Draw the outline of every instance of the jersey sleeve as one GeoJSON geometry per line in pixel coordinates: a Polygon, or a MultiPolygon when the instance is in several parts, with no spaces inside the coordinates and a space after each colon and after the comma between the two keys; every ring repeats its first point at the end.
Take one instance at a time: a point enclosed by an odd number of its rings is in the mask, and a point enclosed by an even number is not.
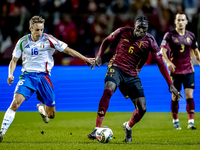
{"type": "Polygon", "coordinates": [[[56,49],[57,50],[61,52],[64,51],[64,50],[68,45],[65,43],[59,40],[53,36],[51,35],[47,35],[48,39],[49,42],[51,47],[56,49]]]}
{"type": "Polygon", "coordinates": [[[160,46],[162,49],[162,47],[166,49],[169,49],[169,43],[170,35],[168,31],[164,36],[160,46]]]}
{"type": "Polygon", "coordinates": [[[102,56],[105,51],[110,44],[116,39],[121,31],[122,28],[119,28],[113,32],[107,37],[104,39],[101,45],[98,53],[97,56],[102,56]]]}
{"type": "Polygon", "coordinates": [[[197,48],[198,48],[198,44],[196,38],[194,34],[192,34],[193,38],[191,47],[193,50],[197,48]]]}
{"type": "Polygon", "coordinates": [[[23,41],[22,40],[18,40],[18,41],[13,51],[12,56],[18,58],[20,58],[21,55],[23,50],[22,49],[22,45],[23,41]]]}
{"type": "Polygon", "coordinates": [[[151,52],[154,59],[155,59],[159,69],[161,73],[165,79],[168,85],[168,86],[173,85],[173,84],[170,78],[168,71],[162,58],[162,53],[161,53],[156,41],[155,40],[152,36],[152,39],[150,41],[152,50],[151,52]]]}

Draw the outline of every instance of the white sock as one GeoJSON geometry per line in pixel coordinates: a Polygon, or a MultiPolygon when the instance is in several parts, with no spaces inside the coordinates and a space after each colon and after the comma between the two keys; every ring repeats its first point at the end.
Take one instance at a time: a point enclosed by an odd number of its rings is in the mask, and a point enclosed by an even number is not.
{"type": "Polygon", "coordinates": [[[194,119],[190,119],[189,118],[188,123],[193,123],[194,125],[194,119]]]}
{"type": "Polygon", "coordinates": [[[41,104],[38,108],[39,112],[40,112],[44,115],[46,116],[46,114],[43,106],[41,104]]]}
{"type": "Polygon", "coordinates": [[[9,127],[12,123],[15,117],[15,114],[16,112],[10,109],[7,109],[6,113],[5,113],[1,128],[2,133],[5,134],[9,127]]]}
{"type": "Polygon", "coordinates": [[[95,129],[99,129],[101,127],[95,127],[95,129]]]}
{"type": "Polygon", "coordinates": [[[179,122],[179,119],[173,119],[173,123],[178,122],[179,122]]]}
{"type": "Polygon", "coordinates": [[[128,121],[126,124],[126,128],[129,130],[133,130],[132,129],[128,124],[128,121]]]}

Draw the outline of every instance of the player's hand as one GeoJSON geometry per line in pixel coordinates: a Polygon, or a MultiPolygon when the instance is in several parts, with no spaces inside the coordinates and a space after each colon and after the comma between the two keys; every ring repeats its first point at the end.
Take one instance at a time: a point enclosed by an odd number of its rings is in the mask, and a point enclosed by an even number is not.
{"type": "Polygon", "coordinates": [[[95,65],[99,67],[100,67],[101,61],[101,57],[99,56],[97,56],[95,60],[95,65]]]}
{"type": "Polygon", "coordinates": [[[176,67],[171,61],[167,63],[167,66],[170,71],[170,72],[174,72],[176,67]]]}
{"type": "Polygon", "coordinates": [[[179,100],[180,97],[184,98],[183,97],[180,93],[181,92],[177,92],[179,91],[173,86],[175,85],[170,85],[169,90],[169,91],[175,95],[179,100]]]}
{"type": "Polygon", "coordinates": [[[97,56],[95,60],[95,62],[93,66],[90,68],[94,69],[95,65],[96,66],[100,67],[101,61],[101,57],[99,56],[97,56]]]}
{"type": "Polygon", "coordinates": [[[10,84],[13,83],[14,79],[14,76],[9,76],[7,80],[7,83],[10,85],[8,86],[12,85],[10,84]]]}
{"type": "Polygon", "coordinates": [[[95,58],[87,58],[86,60],[86,64],[90,67],[91,65],[91,69],[95,64],[95,58]]]}

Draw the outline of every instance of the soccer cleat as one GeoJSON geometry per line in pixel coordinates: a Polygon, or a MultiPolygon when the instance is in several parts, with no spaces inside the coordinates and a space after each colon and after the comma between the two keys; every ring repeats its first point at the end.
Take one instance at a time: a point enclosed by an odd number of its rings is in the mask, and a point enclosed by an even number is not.
{"type": "Polygon", "coordinates": [[[88,138],[93,140],[96,139],[96,133],[97,129],[94,129],[94,131],[92,133],[88,134],[88,138]]]}
{"type": "Polygon", "coordinates": [[[40,115],[41,115],[42,118],[45,123],[48,123],[49,122],[49,118],[45,115],[44,108],[43,110],[38,108],[40,107],[38,106],[43,106],[40,104],[38,104],[37,107],[38,110],[40,115]]]}
{"type": "Polygon", "coordinates": [[[179,122],[174,122],[174,129],[177,130],[181,130],[182,129],[179,124],[179,122]]]}
{"type": "Polygon", "coordinates": [[[0,132],[0,142],[2,142],[4,136],[1,130],[0,132]]]}
{"type": "Polygon", "coordinates": [[[126,126],[128,122],[124,122],[126,123],[123,123],[123,128],[125,132],[125,140],[123,141],[128,142],[132,142],[132,130],[128,130],[126,127],[126,126]]]}
{"type": "Polygon", "coordinates": [[[193,125],[195,124],[190,122],[188,125],[187,129],[195,130],[196,128],[197,127],[193,125]]]}

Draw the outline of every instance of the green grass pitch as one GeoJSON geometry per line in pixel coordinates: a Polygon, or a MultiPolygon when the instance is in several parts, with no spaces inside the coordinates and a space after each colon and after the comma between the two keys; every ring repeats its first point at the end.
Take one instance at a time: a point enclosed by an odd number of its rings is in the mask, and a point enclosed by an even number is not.
{"type": "MultiPolygon", "coordinates": [[[[114,113],[108,112],[102,125],[110,127],[114,133],[114,137],[111,142],[106,144],[100,143],[96,140],[89,140],[86,135],[93,131],[96,120],[96,112],[56,112],[56,117],[47,124],[43,122],[38,112],[17,112],[15,118],[15,119],[7,132],[0,146],[0,150],[70,150],[158,150],[200,150],[200,113],[195,113],[195,125],[197,126],[197,130],[187,130],[187,113],[179,113],[179,118],[182,129],[181,131],[175,131],[173,128],[171,113],[149,113],[147,112],[141,121],[133,127],[133,142],[129,143],[123,142],[125,134],[121,125],[131,117],[132,113],[119,113],[121,112],[114,113]]],[[[0,112],[0,121],[2,121],[5,112],[0,112]]]]}

